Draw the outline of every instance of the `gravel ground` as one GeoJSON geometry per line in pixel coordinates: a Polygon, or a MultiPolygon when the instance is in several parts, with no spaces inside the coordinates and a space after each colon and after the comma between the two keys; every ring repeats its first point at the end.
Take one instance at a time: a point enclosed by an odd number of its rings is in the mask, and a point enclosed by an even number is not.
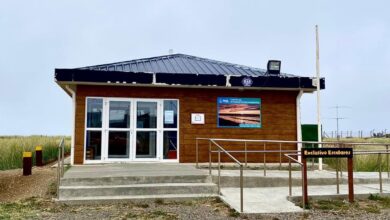
{"type": "Polygon", "coordinates": [[[0,219],[218,219],[226,220],[231,219],[390,219],[390,198],[373,197],[368,200],[361,200],[352,205],[341,200],[321,201],[315,201],[312,205],[311,209],[304,213],[260,214],[241,215],[228,207],[218,199],[200,199],[189,201],[182,201],[178,202],[159,200],[135,203],[123,203],[92,205],[66,205],[57,203],[52,201],[56,188],[54,183],[55,179],[55,169],[48,167],[34,168],[32,176],[27,177],[21,176],[22,170],[0,171],[0,219]]]}

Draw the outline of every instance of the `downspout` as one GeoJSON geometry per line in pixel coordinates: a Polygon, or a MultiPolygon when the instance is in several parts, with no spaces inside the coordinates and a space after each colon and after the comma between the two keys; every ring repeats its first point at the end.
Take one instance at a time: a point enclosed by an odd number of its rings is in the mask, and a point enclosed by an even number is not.
{"type": "Polygon", "coordinates": [[[70,161],[71,165],[74,165],[74,157],[75,139],[75,130],[76,106],[76,92],[73,90],[72,90],[67,84],[65,88],[72,96],[73,111],[72,118],[73,116],[72,125],[72,129],[73,131],[71,137],[71,150],[70,161]]]}
{"type": "MultiPolygon", "coordinates": [[[[301,115],[300,100],[303,93],[303,92],[304,91],[300,90],[297,96],[296,101],[296,111],[297,131],[297,141],[300,142],[302,141],[301,121],[301,115]]],[[[299,148],[296,150],[300,151],[302,147],[302,144],[300,143],[298,143],[297,147],[299,148]]],[[[298,159],[298,161],[301,161],[301,157],[299,154],[298,159]]]]}

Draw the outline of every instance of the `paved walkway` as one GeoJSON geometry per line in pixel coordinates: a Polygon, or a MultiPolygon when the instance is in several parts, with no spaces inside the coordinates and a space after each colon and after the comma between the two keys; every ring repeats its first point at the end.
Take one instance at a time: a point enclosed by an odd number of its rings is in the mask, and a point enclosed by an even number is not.
{"type": "MultiPolygon", "coordinates": [[[[288,187],[266,187],[262,188],[244,188],[244,213],[266,213],[297,212],[301,212],[304,210],[287,199],[288,193],[288,187]]],[[[222,188],[221,191],[223,200],[229,204],[230,206],[238,211],[240,210],[240,188],[222,188]]],[[[309,196],[330,196],[336,195],[336,185],[324,185],[322,186],[308,186],[308,192],[309,196]]],[[[354,185],[355,196],[366,194],[375,194],[380,193],[378,184],[366,184],[362,185],[354,185]]],[[[302,193],[302,187],[292,187],[292,196],[297,196],[301,197],[302,193]]],[[[348,185],[340,185],[340,195],[348,195],[348,185]]],[[[390,185],[388,184],[383,185],[383,193],[390,194],[390,185]]]]}

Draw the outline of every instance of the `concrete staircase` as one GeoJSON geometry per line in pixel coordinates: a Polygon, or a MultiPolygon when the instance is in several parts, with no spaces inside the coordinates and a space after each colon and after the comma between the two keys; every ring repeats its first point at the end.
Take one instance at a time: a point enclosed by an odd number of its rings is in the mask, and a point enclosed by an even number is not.
{"type": "Polygon", "coordinates": [[[166,199],[181,199],[203,197],[210,197],[217,196],[217,186],[212,181],[210,176],[203,172],[187,172],[181,171],[170,173],[157,171],[153,174],[149,171],[124,174],[118,175],[103,174],[95,175],[90,173],[87,175],[72,175],[72,167],[69,174],[66,174],[62,180],[59,190],[59,201],[71,203],[84,202],[91,202],[114,201],[129,200],[166,199]]]}

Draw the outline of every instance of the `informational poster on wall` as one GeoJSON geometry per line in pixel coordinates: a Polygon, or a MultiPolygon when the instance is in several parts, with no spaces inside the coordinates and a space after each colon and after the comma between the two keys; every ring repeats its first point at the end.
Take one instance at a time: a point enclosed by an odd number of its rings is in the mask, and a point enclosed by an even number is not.
{"type": "Polygon", "coordinates": [[[261,98],[244,98],[222,97],[218,97],[217,102],[218,106],[217,113],[217,117],[218,127],[241,128],[262,128],[261,121],[261,98]]]}

